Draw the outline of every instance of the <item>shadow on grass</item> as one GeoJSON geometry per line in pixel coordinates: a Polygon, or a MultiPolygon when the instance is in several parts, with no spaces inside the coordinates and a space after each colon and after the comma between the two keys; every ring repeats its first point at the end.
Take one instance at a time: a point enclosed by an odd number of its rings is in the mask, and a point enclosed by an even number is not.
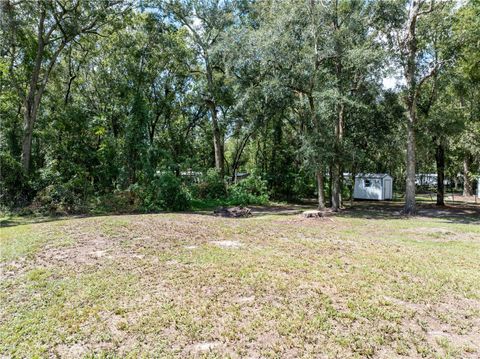
{"type": "MultiPolygon", "coordinates": [[[[206,215],[207,216],[216,217],[212,209],[206,209],[181,212],[170,212],[164,211],[145,213],[141,212],[119,213],[97,213],[70,215],[37,215],[15,216],[0,218],[0,228],[31,224],[51,222],[66,220],[88,218],[133,215],[178,214],[206,215]]],[[[403,207],[403,202],[395,201],[355,201],[352,206],[346,201],[346,208],[338,213],[337,216],[345,218],[354,218],[380,220],[397,220],[410,218],[401,214],[403,207]]],[[[417,216],[427,218],[441,219],[446,223],[471,224],[480,224],[480,205],[466,204],[450,205],[439,207],[431,203],[417,202],[418,211],[417,216]]],[[[269,205],[261,206],[248,206],[251,210],[253,217],[258,217],[271,215],[290,216],[297,216],[307,210],[316,208],[314,201],[301,204],[269,205]]],[[[242,218],[229,218],[233,220],[242,218]]]]}
{"type": "MultiPolygon", "coordinates": [[[[480,224],[480,206],[476,205],[464,204],[440,206],[430,203],[423,203],[417,203],[417,217],[440,219],[447,223],[474,224],[480,224]]],[[[350,218],[376,219],[377,220],[386,219],[390,220],[395,219],[407,219],[409,217],[402,214],[403,202],[389,202],[359,201],[361,202],[354,202],[353,208],[349,206],[338,215],[340,216],[350,218]]]]}
{"type": "MultiPolygon", "coordinates": [[[[49,215],[40,215],[31,214],[27,215],[17,215],[0,219],[0,228],[14,227],[16,226],[33,224],[40,223],[54,222],[63,220],[67,220],[79,218],[96,217],[96,215],[49,215]]],[[[114,214],[104,214],[107,215],[116,215],[114,214]]]]}

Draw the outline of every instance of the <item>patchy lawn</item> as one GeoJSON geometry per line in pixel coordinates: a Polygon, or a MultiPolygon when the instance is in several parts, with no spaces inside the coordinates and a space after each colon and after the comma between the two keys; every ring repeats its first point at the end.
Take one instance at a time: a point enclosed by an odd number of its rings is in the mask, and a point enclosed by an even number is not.
{"type": "Polygon", "coordinates": [[[11,357],[225,357],[278,358],[314,357],[337,358],[379,357],[480,358],[480,212],[477,207],[437,210],[426,206],[417,218],[406,219],[396,215],[396,206],[362,203],[355,209],[324,219],[303,219],[292,210],[258,210],[254,217],[246,219],[229,219],[200,214],[163,214],[112,216],[68,219],[39,223],[4,222],[9,226],[1,229],[0,356],[11,357]]]}

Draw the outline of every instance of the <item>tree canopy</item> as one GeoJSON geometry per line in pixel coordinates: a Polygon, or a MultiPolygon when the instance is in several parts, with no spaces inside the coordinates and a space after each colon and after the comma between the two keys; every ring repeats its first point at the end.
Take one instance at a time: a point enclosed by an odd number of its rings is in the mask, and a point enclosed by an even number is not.
{"type": "Polygon", "coordinates": [[[103,207],[125,210],[187,209],[193,201],[228,198],[241,204],[271,199],[294,200],[317,197],[319,209],[329,206],[336,212],[352,194],[352,177],[361,172],[384,172],[393,175],[395,191],[405,196],[405,214],[415,214],[416,174],[437,173],[438,205],[444,205],[445,179],[453,183],[462,178],[465,195],[471,195],[480,167],[480,1],[383,0],[296,0],[274,1],[235,0],[101,1],[54,0],[35,1],[5,0],[1,2],[0,51],[0,165],[1,205],[8,208],[35,206],[75,211],[103,207]],[[238,181],[247,172],[248,180],[238,181]]]}

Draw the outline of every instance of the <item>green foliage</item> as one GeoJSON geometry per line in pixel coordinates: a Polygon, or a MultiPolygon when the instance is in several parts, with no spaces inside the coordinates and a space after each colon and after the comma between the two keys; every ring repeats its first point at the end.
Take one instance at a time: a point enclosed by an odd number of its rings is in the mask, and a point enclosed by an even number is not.
{"type": "Polygon", "coordinates": [[[8,153],[2,151],[0,154],[0,206],[5,207],[9,207],[21,204],[25,205],[22,200],[25,179],[21,164],[8,153]]]}
{"type": "Polygon", "coordinates": [[[311,198],[315,192],[316,184],[313,176],[309,173],[302,170],[297,173],[293,175],[294,180],[293,189],[293,194],[295,195],[295,199],[311,198]]]}
{"type": "Polygon", "coordinates": [[[267,204],[269,200],[269,196],[267,186],[267,181],[263,180],[259,175],[254,172],[245,179],[233,185],[228,188],[228,202],[234,205],[253,205],[251,204],[263,205],[267,204]]]}
{"type": "Polygon", "coordinates": [[[31,186],[37,191],[32,203],[34,209],[44,212],[57,213],[55,212],[65,213],[82,212],[86,210],[86,204],[89,198],[93,193],[93,187],[91,182],[91,178],[88,177],[88,173],[82,165],[69,161],[49,160],[46,165],[40,172],[39,177],[35,178],[31,186]]]}
{"type": "MultiPolygon", "coordinates": [[[[66,212],[87,210],[105,212],[175,210],[210,207],[214,205],[265,203],[269,198],[289,201],[316,195],[316,173],[359,172],[388,172],[394,176],[396,189],[402,188],[405,175],[405,126],[404,89],[384,90],[382,80],[390,76],[387,65],[397,65],[401,50],[395,47],[394,35],[409,16],[404,1],[383,2],[357,1],[322,2],[314,1],[224,1],[170,0],[147,2],[155,11],[143,12],[120,3],[86,3],[57,15],[49,2],[13,1],[0,16],[0,52],[5,55],[0,60],[0,203],[7,207],[34,205],[41,210],[66,212]],[[52,30],[43,55],[34,95],[45,85],[33,128],[30,167],[24,170],[21,163],[25,134],[26,95],[34,77],[39,22],[45,10],[44,36],[52,30]],[[255,173],[244,181],[227,188],[226,180],[241,170],[255,173]],[[189,167],[206,174],[198,179],[191,176],[190,183],[178,174],[189,167]],[[224,154],[224,177],[214,170],[219,152],[224,154]],[[94,28],[79,33],[95,17],[94,28]],[[155,178],[157,167],[169,172],[155,178]],[[110,16],[121,10],[123,16],[110,16]]],[[[455,6],[435,4],[441,11],[426,12],[419,18],[418,47],[418,77],[429,72],[431,60],[438,58],[443,66],[422,84],[417,99],[417,169],[430,172],[435,170],[435,146],[444,144],[446,151],[446,173],[451,177],[463,171],[464,160],[470,163],[469,173],[480,172],[479,84],[479,1],[473,0],[455,6]]],[[[324,181],[328,193],[329,180],[324,181]]]]}
{"type": "Polygon", "coordinates": [[[96,213],[128,213],[137,212],[141,208],[142,204],[138,192],[133,189],[135,188],[130,188],[126,190],[116,190],[111,193],[106,194],[98,196],[94,198],[90,201],[89,205],[91,212],[96,213]]]}
{"type": "Polygon", "coordinates": [[[37,211],[51,213],[71,213],[79,210],[81,205],[80,198],[69,183],[64,184],[62,183],[55,183],[48,185],[37,193],[32,204],[33,208],[37,211]]]}
{"type": "Polygon", "coordinates": [[[142,200],[142,206],[144,210],[149,211],[167,210],[172,211],[180,211],[189,209],[191,205],[190,200],[191,202],[190,194],[187,189],[177,177],[172,172],[164,172],[159,175],[155,176],[151,182],[145,185],[145,187],[137,189],[142,200]]]}
{"type": "Polygon", "coordinates": [[[209,200],[214,199],[220,199],[225,198],[227,194],[226,189],[225,181],[224,180],[216,169],[209,169],[205,175],[203,176],[198,184],[194,186],[194,195],[200,199],[205,199],[209,200]]]}

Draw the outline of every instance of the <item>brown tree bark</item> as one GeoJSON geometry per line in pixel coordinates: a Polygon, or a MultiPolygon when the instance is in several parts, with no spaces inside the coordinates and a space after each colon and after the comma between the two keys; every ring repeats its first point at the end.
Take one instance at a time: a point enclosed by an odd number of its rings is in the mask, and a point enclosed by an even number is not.
{"type": "Polygon", "coordinates": [[[209,63],[208,55],[205,55],[206,65],[206,71],[207,83],[209,95],[210,99],[207,99],[207,103],[210,113],[212,125],[214,152],[215,167],[218,171],[223,178],[225,173],[224,168],[224,149],[223,142],[222,133],[220,129],[218,121],[217,106],[214,97],[214,89],[213,70],[209,63]]]}
{"type": "Polygon", "coordinates": [[[217,110],[215,105],[213,102],[209,102],[209,107],[211,116],[213,135],[214,151],[215,163],[215,167],[219,172],[223,178],[224,172],[224,149],[222,135],[219,127],[217,114],[217,110]]]}
{"type": "Polygon", "coordinates": [[[39,25],[39,32],[38,45],[35,65],[32,72],[27,96],[24,101],[24,119],[21,160],[23,168],[27,174],[30,169],[31,155],[32,139],[34,126],[37,119],[38,112],[48,79],[53,68],[60,53],[67,44],[63,41],[52,56],[47,67],[44,71],[43,77],[40,79],[42,68],[42,62],[45,52],[45,44],[43,38],[43,18],[40,22],[42,25],[39,25]]]}
{"type": "MultiPolygon", "coordinates": [[[[60,54],[70,41],[71,41],[78,35],[91,31],[98,25],[98,19],[94,16],[88,20],[92,20],[79,29],[73,34],[68,34],[64,32],[61,23],[65,20],[77,16],[78,4],[70,9],[62,7],[62,11],[55,13],[47,18],[47,8],[45,2],[38,2],[39,10],[39,15],[36,40],[36,49],[35,62],[29,75],[29,81],[26,94],[23,101],[24,119],[21,160],[24,170],[28,173],[30,169],[33,130],[37,117],[42,98],[51,72],[60,54]],[[61,35],[55,33],[60,29],[61,35]]],[[[11,73],[12,78],[15,79],[15,74],[11,73]]],[[[22,3],[17,1],[16,6],[22,3]]]]}
{"type": "Polygon", "coordinates": [[[463,162],[463,173],[464,181],[463,196],[473,196],[473,189],[472,182],[470,176],[470,158],[466,155],[463,162]]]}
{"type": "Polygon", "coordinates": [[[416,214],[416,201],[415,196],[416,192],[415,177],[416,155],[415,132],[415,125],[416,119],[415,112],[414,108],[410,108],[407,114],[407,156],[406,163],[407,161],[406,172],[406,186],[405,203],[403,212],[408,215],[412,215],[416,214]]]}
{"type": "Polygon", "coordinates": [[[354,192],[355,186],[356,168],[356,164],[354,161],[351,172],[350,183],[349,188],[350,186],[350,206],[353,207],[354,203],[354,192]]]}
{"type": "Polygon", "coordinates": [[[344,117],[344,104],[340,103],[338,106],[338,111],[336,124],[335,129],[335,160],[332,167],[332,196],[331,200],[332,204],[332,211],[338,211],[341,206],[341,162],[340,158],[343,139],[344,117]]]}
{"type": "Polygon", "coordinates": [[[329,166],[329,170],[328,187],[328,197],[330,201],[329,205],[332,206],[332,194],[333,180],[332,182],[333,174],[332,176],[333,168],[333,164],[330,164],[329,166]]]}
{"type": "Polygon", "coordinates": [[[324,210],[325,208],[325,203],[324,182],[324,175],[323,171],[320,167],[316,172],[317,185],[318,199],[318,209],[320,210],[324,210]]]}
{"type": "MultiPolygon", "coordinates": [[[[334,152],[334,158],[331,171],[331,181],[332,185],[331,192],[331,203],[332,211],[336,212],[341,208],[341,156],[343,141],[344,115],[345,111],[345,105],[342,97],[337,105],[337,113],[334,133],[335,137],[334,152]]],[[[342,84],[344,73],[341,58],[342,49],[339,43],[335,43],[335,53],[338,55],[335,63],[335,69],[336,79],[338,83],[340,95],[343,97],[344,91],[342,84]]],[[[334,2],[335,14],[333,24],[335,31],[340,31],[340,22],[338,16],[338,1],[334,2]]]]}
{"type": "Polygon", "coordinates": [[[239,167],[242,154],[252,134],[252,132],[248,132],[243,138],[240,143],[239,147],[236,149],[231,169],[232,182],[236,182],[236,174],[237,170],[239,167]]]}
{"type": "Polygon", "coordinates": [[[405,203],[403,212],[408,215],[414,215],[416,212],[416,205],[415,196],[416,192],[415,181],[416,152],[415,139],[416,111],[416,95],[417,87],[416,74],[417,66],[416,62],[417,50],[416,24],[420,9],[421,0],[413,0],[410,8],[409,15],[406,26],[406,37],[404,43],[404,51],[406,58],[406,64],[404,70],[404,75],[407,88],[407,93],[405,97],[407,124],[407,146],[406,167],[407,171],[406,176],[406,184],[405,203]]]}
{"type": "MultiPolygon", "coordinates": [[[[317,183],[318,203],[318,209],[322,211],[325,207],[325,200],[324,179],[324,175],[322,167],[322,163],[319,159],[317,164],[317,170],[315,174],[317,183]]],[[[308,98],[310,110],[311,115],[312,123],[317,132],[317,135],[320,136],[320,123],[316,111],[314,99],[311,91],[307,96],[308,98]]]]}
{"type": "Polygon", "coordinates": [[[444,183],[445,161],[445,151],[444,146],[441,140],[437,143],[435,159],[436,157],[437,179],[437,190],[436,205],[441,206],[445,206],[444,197],[444,183]]]}
{"type": "Polygon", "coordinates": [[[44,9],[41,12],[38,25],[37,38],[37,51],[34,66],[31,73],[28,91],[24,101],[24,121],[23,130],[22,149],[21,160],[24,170],[28,173],[30,166],[31,151],[33,130],[34,123],[36,119],[38,109],[37,102],[39,103],[41,98],[41,94],[37,93],[37,85],[39,80],[45,45],[44,40],[44,28],[46,13],[44,9]]]}

